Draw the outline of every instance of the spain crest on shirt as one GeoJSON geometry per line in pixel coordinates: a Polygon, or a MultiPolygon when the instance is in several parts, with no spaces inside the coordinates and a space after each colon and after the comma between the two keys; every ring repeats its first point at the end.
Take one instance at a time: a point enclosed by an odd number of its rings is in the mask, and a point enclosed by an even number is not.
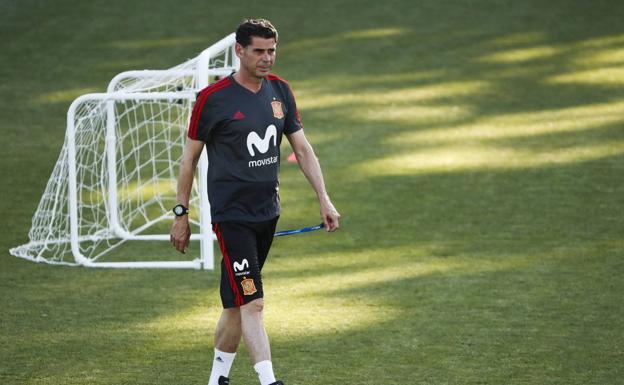
{"type": "Polygon", "coordinates": [[[271,104],[273,112],[273,116],[278,119],[280,119],[284,118],[284,113],[282,107],[282,105],[280,101],[275,100],[271,102],[271,104]]]}

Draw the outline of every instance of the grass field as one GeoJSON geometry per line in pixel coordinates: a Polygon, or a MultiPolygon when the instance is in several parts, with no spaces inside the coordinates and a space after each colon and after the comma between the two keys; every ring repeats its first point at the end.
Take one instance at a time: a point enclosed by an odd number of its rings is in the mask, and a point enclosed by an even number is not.
{"type": "MultiPolygon", "coordinates": [[[[66,110],[73,99],[85,92],[102,91],[113,76],[124,70],[172,67],[229,33],[244,16],[270,17],[281,32],[276,73],[288,79],[295,90],[306,131],[321,160],[330,193],[343,216],[342,229],[334,235],[317,233],[277,240],[265,270],[266,318],[276,373],[287,385],[358,384],[623,384],[624,379],[624,181],[624,7],[619,1],[425,1],[393,0],[382,2],[332,0],[218,5],[209,1],[0,1],[0,142],[1,209],[6,217],[0,226],[0,384],[205,384],[212,359],[212,332],[220,309],[217,272],[192,271],[118,271],[46,266],[11,257],[7,249],[26,242],[31,219],[63,143],[66,110]]],[[[316,222],[318,209],[308,183],[292,165],[282,165],[283,229],[316,222]]],[[[258,382],[244,349],[236,360],[231,375],[233,385],[258,382]]],[[[166,242],[140,245],[141,255],[174,255],[166,242]]]]}

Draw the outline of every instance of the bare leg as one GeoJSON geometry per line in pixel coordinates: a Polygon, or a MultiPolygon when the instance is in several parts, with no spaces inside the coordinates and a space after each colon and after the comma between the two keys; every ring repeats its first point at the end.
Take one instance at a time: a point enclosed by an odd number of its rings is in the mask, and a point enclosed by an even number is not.
{"type": "Polygon", "coordinates": [[[262,361],[271,360],[270,347],[268,337],[263,324],[263,309],[264,303],[262,298],[258,298],[240,307],[240,314],[242,334],[247,348],[250,354],[253,363],[255,364],[262,361]]]}
{"type": "Polygon", "coordinates": [[[238,308],[228,308],[223,310],[215,331],[215,347],[222,352],[235,353],[240,343],[242,333],[241,326],[241,310],[238,308]]]}
{"type": "Polygon", "coordinates": [[[218,385],[220,376],[228,377],[235,355],[237,349],[241,339],[241,326],[240,309],[236,308],[224,309],[218,322],[215,333],[215,355],[213,360],[213,364],[208,385],[218,385]]]}

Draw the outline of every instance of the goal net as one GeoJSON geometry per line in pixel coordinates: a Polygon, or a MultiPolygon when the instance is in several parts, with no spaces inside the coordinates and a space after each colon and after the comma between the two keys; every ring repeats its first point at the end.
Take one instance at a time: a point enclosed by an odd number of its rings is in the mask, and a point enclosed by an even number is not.
{"type": "Polygon", "coordinates": [[[199,255],[195,259],[183,261],[153,260],[148,256],[119,253],[112,262],[103,257],[127,241],[169,241],[169,230],[173,217],[171,209],[176,203],[176,183],[188,125],[196,93],[215,80],[236,70],[239,64],[234,52],[235,37],[231,34],[202,52],[199,56],[167,70],[128,71],[117,75],[111,82],[106,93],[82,95],[71,104],[67,117],[67,130],[64,145],[33,218],[28,243],[11,249],[10,254],[37,262],[97,267],[213,268],[213,241],[206,187],[207,157],[203,153],[190,199],[190,220],[194,229],[191,241],[200,240],[199,255]]]}

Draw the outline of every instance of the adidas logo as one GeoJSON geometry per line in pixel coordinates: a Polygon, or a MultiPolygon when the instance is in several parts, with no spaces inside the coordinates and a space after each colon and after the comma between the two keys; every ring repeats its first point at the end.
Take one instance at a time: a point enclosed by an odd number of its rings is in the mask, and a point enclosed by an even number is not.
{"type": "Polygon", "coordinates": [[[233,116],[232,120],[241,120],[245,118],[245,116],[241,111],[237,111],[233,116]]]}
{"type": "Polygon", "coordinates": [[[222,358],[219,356],[216,358],[216,361],[223,363],[224,362],[222,358]]]}

